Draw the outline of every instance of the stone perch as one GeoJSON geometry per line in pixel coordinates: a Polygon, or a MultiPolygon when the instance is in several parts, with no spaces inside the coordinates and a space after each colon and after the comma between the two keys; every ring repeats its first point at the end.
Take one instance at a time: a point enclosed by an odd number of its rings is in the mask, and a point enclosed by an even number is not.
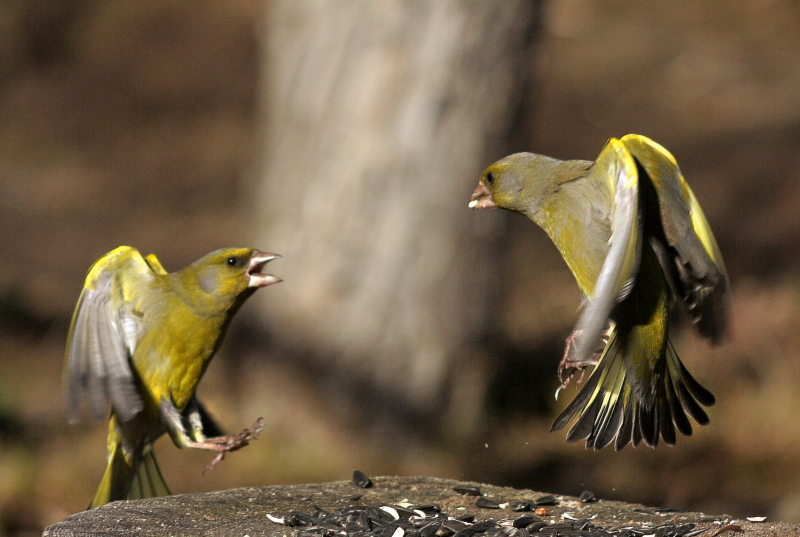
{"type": "Polygon", "coordinates": [[[45,529],[43,536],[70,537],[87,535],[287,537],[538,537],[610,537],[702,537],[800,536],[800,526],[782,523],[734,520],[727,516],[710,516],[700,513],[650,508],[640,505],[598,499],[589,491],[575,497],[427,477],[368,477],[357,471],[352,481],[236,489],[111,503],[92,510],[75,514],[45,529]]]}

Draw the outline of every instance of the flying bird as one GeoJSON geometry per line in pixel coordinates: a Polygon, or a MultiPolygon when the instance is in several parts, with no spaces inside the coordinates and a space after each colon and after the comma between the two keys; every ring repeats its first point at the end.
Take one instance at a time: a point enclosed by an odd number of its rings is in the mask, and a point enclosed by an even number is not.
{"type": "Polygon", "coordinates": [[[643,442],[654,448],[661,439],[670,446],[676,443],[676,430],[687,436],[693,434],[690,417],[703,426],[710,421],[703,407],[715,404],[714,396],[686,370],[669,338],[671,304],[678,302],[701,335],[715,344],[723,342],[728,330],[730,283],[718,244],[698,202],[673,157],[664,147],[641,135],[630,134],[619,139],[611,138],[594,162],[575,160],[564,161],[532,153],[515,153],[492,164],[483,173],[468,206],[474,209],[500,208],[523,214],[546,231],[573,273],[585,298],[585,307],[568,341],[558,372],[564,389],[574,373],[581,371],[580,385],[586,367],[595,366],[579,393],[554,422],[551,431],[559,430],[575,420],[567,435],[568,442],[586,440],[586,447],[597,450],[613,442],[616,450],[643,442]]]}
{"type": "Polygon", "coordinates": [[[65,370],[71,423],[81,420],[83,398],[87,398],[93,419],[100,421],[110,415],[108,442],[108,465],[90,508],[120,499],[150,497],[170,494],[153,453],[153,443],[166,432],[177,446],[212,450],[218,453],[212,466],[228,452],[244,447],[264,428],[260,421],[237,435],[225,436],[195,396],[196,388],[217,349],[233,316],[245,300],[259,288],[280,282],[279,278],[264,272],[265,265],[277,256],[248,248],[221,249],[210,253],[178,272],[168,273],[154,254],[144,257],[134,247],[121,246],[103,256],[90,268],[74,313],[66,345],[65,370]]]}

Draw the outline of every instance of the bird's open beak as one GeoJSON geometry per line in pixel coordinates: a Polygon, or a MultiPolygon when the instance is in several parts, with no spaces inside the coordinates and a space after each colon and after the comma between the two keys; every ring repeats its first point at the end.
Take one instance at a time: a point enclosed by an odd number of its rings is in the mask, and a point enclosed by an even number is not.
{"type": "Polygon", "coordinates": [[[491,193],[481,181],[473,193],[468,206],[473,209],[478,209],[495,208],[496,206],[491,193]]]}
{"type": "Polygon", "coordinates": [[[277,254],[266,253],[262,252],[256,252],[250,260],[247,271],[247,275],[249,279],[248,287],[264,287],[276,283],[283,281],[274,275],[268,274],[262,272],[268,262],[281,256],[277,254]]]}

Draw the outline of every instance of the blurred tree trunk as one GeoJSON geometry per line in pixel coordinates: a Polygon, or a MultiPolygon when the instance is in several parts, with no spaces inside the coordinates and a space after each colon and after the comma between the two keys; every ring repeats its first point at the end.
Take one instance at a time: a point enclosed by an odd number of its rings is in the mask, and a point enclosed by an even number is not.
{"type": "Polygon", "coordinates": [[[287,281],[273,289],[264,314],[277,340],[286,352],[301,357],[380,399],[370,401],[364,411],[377,413],[390,407],[401,416],[457,417],[467,428],[480,412],[489,361],[480,354],[479,340],[492,328],[491,301],[496,292],[490,273],[492,259],[487,228],[498,223],[499,215],[469,211],[466,204],[483,168],[506,150],[511,126],[529,92],[540,7],[538,1],[311,0],[276,0],[269,2],[264,33],[263,82],[263,166],[257,201],[259,214],[257,245],[285,255],[273,270],[287,281]]]}

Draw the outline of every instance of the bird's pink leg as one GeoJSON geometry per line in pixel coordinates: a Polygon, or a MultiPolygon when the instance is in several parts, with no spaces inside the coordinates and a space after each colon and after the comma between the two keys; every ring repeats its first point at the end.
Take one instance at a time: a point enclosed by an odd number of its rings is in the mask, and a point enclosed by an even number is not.
{"type": "Polygon", "coordinates": [[[251,427],[236,435],[227,435],[209,438],[202,442],[188,441],[186,447],[213,450],[219,452],[213,461],[207,466],[207,470],[212,470],[218,463],[224,459],[226,453],[232,452],[247,446],[251,441],[256,439],[266,426],[262,422],[262,418],[259,418],[251,427]]]}
{"type": "Polygon", "coordinates": [[[575,341],[580,334],[582,330],[575,330],[567,337],[564,354],[558,366],[558,375],[559,379],[562,383],[556,392],[556,398],[559,392],[568,386],[574,374],[580,371],[580,376],[575,385],[580,385],[583,381],[585,373],[587,368],[596,366],[603,351],[608,342],[611,330],[607,328],[603,333],[597,347],[590,357],[583,361],[575,360],[570,356],[574,353],[575,345],[575,341]]]}

